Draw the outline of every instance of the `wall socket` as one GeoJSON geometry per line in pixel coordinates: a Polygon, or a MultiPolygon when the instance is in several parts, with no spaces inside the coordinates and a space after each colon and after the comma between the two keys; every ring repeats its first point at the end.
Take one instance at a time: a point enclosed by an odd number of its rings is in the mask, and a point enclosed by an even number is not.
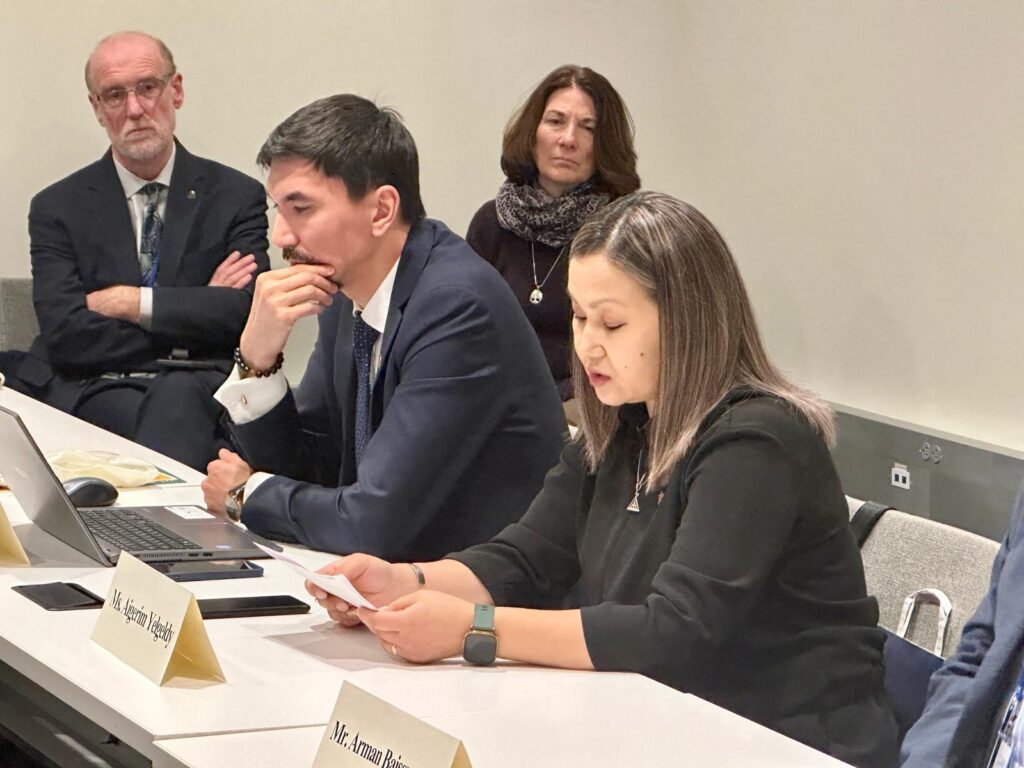
{"type": "Polygon", "coordinates": [[[833,455],[845,493],[854,498],[869,500],[964,529],[997,541],[1004,537],[1011,510],[1024,478],[1024,451],[1013,451],[881,416],[836,405],[836,420],[839,436],[833,455]],[[892,481],[896,463],[905,465],[913,477],[909,490],[892,481]]]}
{"type": "Polygon", "coordinates": [[[906,490],[910,490],[910,474],[907,465],[899,463],[894,463],[890,471],[890,476],[891,486],[906,490]]]}

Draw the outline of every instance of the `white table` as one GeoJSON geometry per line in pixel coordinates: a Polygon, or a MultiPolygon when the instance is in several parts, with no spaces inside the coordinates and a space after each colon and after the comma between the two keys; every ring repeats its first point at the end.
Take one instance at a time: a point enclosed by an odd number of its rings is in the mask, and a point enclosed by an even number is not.
{"type": "MultiPolygon", "coordinates": [[[[481,710],[424,716],[424,720],[463,741],[472,764],[478,768],[551,768],[567,766],[690,766],[697,768],[839,768],[843,763],[706,702],[643,679],[591,673],[577,673],[582,680],[551,679],[547,694],[537,690],[529,699],[500,702],[490,709],[484,701],[481,710]]],[[[158,741],[154,768],[218,768],[229,765],[263,768],[311,766],[325,728],[314,727],[158,741]]]]}
{"type": "MultiPolygon", "coordinates": [[[[0,498],[32,560],[32,568],[0,568],[0,660],[159,766],[308,765],[345,679],[463,739],[476,765],[549,764],[624,765],[692,756],[695,765],[741,765],[836,766],[836,761],[716,707],[637,675],[585,673],[503,664],[481,670],[452,661],[426,666],[413,666],[388,655],[368,631],[340,629],[304,592],[300,577],[275,561],[263,560],[264,578],[185,583],[199,597],[291,593],[314,604],[308,615],[206,621],[205,626],[228,682],[221,684],[177,679],[158,687],[90,641],[97,611],[47,612],[7,587],[21,583],[75,581],[103,596],[107,592],[114,570],[97,564],[28,523],[12,494],[3,492],[0,498]]],[[[45,453],[70,446],[111,450],[150,461],[187,480],[182,484],[123,492],[118,504],[201,504],[200,474],[162,456],[2,388],[0,404],[19,412],[45,453]]],[[[291,553],[317,566],[335,556],[298,549],[291,553]]]]}
{"type": "MultiPolygon", "coordinates": [[[[32,568],[0,568],[0,660],[146,756],[152,754],[154,738],[322,723],[326,719],[340,682],[330,683],[332,659],[320,660],[317,648],[333,646],[332,636],[339,631],[318,607],[309,616],[212,621],[205,624],[230,685],[209,685],[177,680],[160,689],[89,640],[97,615],[96,611],[46,612],[7,587],[17,584],[72,580],[103,596],[107,592],[114,570],[100,565],[29,523],[11,492],[0,492],[0,499],[32,561],[32,568]],[[300,682],[310,694],[305,705],[292,705],[292,679],[300,682]]],[[[115,451],[147,460],[183,478],[186,483],[123,491],[117,504],[201,504],[201,474],[165,457],[6,389],[0,389],[0,404],[19,413],[44,453],[71,446],[115,451]]],[[[287,593],[309,600],[298,576],[276,562],[264,561],[264,578],[186,583],[199,597],[287,593]]],[[[347,655],[391,662],[366,633],[346,637],[347,655]]],[[[317,564],[331,560],[330,554],[302,552],[301,556],[317,564]]]]}

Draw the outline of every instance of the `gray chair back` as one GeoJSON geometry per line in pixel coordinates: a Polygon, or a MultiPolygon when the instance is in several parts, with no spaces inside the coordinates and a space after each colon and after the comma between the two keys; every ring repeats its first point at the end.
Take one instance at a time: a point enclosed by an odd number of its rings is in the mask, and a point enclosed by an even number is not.
{"type": "Polygon", "coordinates": [[[32,279],[26,278],[0,277],[0,351],[13,350],[27,350],[38,333],[39,329],[32,299],[32,279]]]}
{"type": "MultiPolygon", "coordinates": [[[[897,631],[906,599],[920,590],[939,589],[948,597],[952,607],[941,655],[946,658],[958,645],[964,625],[974,613],[988,589],[993,561],[1000,546],[997,542],[957,528],[896,510],[891,508],[879,517],[861,547],[868,592],[878,598],[880,614],[879,624],[893,632],[897,631]]],[[[906,632],[907,639],[929,650],[935,648],[940,606],[924,603],[917,606],[906,632]]]]}

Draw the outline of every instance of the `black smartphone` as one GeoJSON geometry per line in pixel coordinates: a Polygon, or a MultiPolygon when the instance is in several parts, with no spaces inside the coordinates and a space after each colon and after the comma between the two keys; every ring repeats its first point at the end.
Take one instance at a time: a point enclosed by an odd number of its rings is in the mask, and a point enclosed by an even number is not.
{"type": "Polygon", "coordinates": [[[191,560],[178,562],[148,562],[150,566],[177,582],[258,577],[263,575],[263,567],[246,560],[191,560]]]}
{"type": "Polygon", "coordinates": [[[198,599],[198,605],[203,618],[208,619],[248,617],[307,613],[310,609],[310,605],[290,595],[262,595],[238,597],[198,599]]]}
{"type": "Polygon", "coordinates": [[[80,610],[85,609],[98,608],[103,605],[104,599],[96,595],[78,584],[62,582],[12,586],[11,588],[46,609],[53,611],[80,610]]]}

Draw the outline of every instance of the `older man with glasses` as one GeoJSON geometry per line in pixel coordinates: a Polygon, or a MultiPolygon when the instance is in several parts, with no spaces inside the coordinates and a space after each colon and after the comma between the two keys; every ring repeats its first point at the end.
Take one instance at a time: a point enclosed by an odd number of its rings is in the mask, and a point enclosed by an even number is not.
{"type": "Polygon", "coordinates": [[[223,380],[250,308],[254,274],[268,269],[266,201],[262,185],[239,172],[189,153],[174,137],[177,111],[184,101],[183,80],[165,43],[140,32],[121,32],[101,40],[87,60],[85,74],[89,102],[112,145],[102,158],[40,192],[31,202],[29,221],[35,306],[42,333],[13,372],[21,388],[59,408],[160,451],[203,471],[223,444],[219,436],[220,406],[210,397],[223,380]]]}

